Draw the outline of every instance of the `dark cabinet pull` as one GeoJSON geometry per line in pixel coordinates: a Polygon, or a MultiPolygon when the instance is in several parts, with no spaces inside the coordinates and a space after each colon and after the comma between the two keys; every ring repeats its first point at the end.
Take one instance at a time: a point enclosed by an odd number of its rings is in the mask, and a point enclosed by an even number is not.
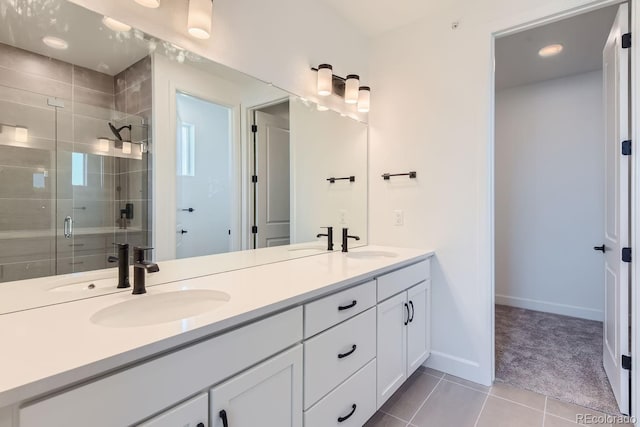
{"type": "Polygon", "coordinates": [[[409,324],[410,323],[414,320],[415,310],[414,305],[412,301],[409,301],[409,302],[411,309],[411,316],[409,320],[409,324]]]}
{"type": "Polygon", "coordinates": [[[187,212],[194,212],[195,209],[193,208],[184,208],[186,209],[181,209],[182,211],[187,212]]]}
{"type": "Polygon", "coordinates": [[[338,358],[341,359],[346,357],[350,355],[355,352],[355,351],[357,347],[354,343],[354,345],[352,345],[352,349],[346,353],[338,354],[338,358]]]}
{"type": "Polygon", "coordinates": [[[602,246],[594,246],[593,249],[597,251],[601,251],[601,252],[605,253],[605,249],[606,250],[604,243],[602,246]]]}
{"type": "Polygon", "coordinates": [[[188,231],[183,229],[181,229],[180,232],[180,234],[184,234],[188,233],[188,231]]]}
{"type": "Polygon", "coordinates": [[[346,310],[352,308],[356,306],[357,302],[357,300],[353,300],[351,304],[344,306],[339,306],[338,309],[340,311],[346,310]]]}
{"type": "Polygon", "coordinates": [[[343,417],[338,417],[337,421],[340,423],[341,423],[347,420],[355,413],[357,405],[353,403],[352,408],[352,409],[350,413],[343,417]]]}
{"type": "Polygon", "coordinates": [[[404,324],[405,326],[408,325],[410,316],[409,307],[407,303],[404,303],[404,306],[406,310],[406,321],[405,319],[404,324]]]}
{"type": "Polygon", "coordinates": [[[219,413],[219,417],[222,419],[223,427],[228,427],[228,423],[227,414],[225,410],[221,410],[219,413]]]}
{"type": "Polygon", "coordinates": [[[201,422],[197,424],[196,427],[205,427],[205,424],[201,422]]]}

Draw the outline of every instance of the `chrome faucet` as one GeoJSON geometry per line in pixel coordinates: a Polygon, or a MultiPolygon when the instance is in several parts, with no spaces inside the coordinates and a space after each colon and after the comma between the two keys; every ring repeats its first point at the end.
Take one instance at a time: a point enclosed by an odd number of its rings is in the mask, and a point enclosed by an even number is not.
{"type": "Polygon", "coordinates": [[[144,259],[144,255],[145,251],[154,249],[150,247],[134,247],[134,279],[133,294],[146,294],[145,277],[146,272],[150,273],[159,272],[159,266],[155,263],[144,259]]]}
{"type": "Polygon", "coordinates": [[[114,243],[113,245],[118,247],[118,256],[108,256],[108,262],[112,263],[114,262],[118,262],[118,283],[117,288],[126,288],[130,287],[129,274],[129,244],[125,243],[114,243]]]}
{"type": "Polygon", "coordinates": [[[359,242],[360,238],[361,237],[357,236],[352,236],[348,235],[348,228],[343,228],[342,231],[342,252],[348,252],[348,239],[353,239],[359,242]]]}
{"type": "Polygon", "coordinates": [[[333,227],[329,226],[330,227],[320,227],[328,229],[326,234],[317,234],[316,238],[323,237],[327,237],[328,239],[327,251],[333,251],[333,227]]]}

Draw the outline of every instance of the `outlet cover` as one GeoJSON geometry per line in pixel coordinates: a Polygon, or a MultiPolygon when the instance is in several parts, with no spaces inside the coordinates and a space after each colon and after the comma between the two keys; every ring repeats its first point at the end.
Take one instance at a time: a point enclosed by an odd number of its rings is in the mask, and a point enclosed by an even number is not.
{"type": "Polygon", "coordinates": [[[404,224],[404,214],[402,210],[394,210],[393,215],[394,225],[397,226],[403,226],[404,224]]]}

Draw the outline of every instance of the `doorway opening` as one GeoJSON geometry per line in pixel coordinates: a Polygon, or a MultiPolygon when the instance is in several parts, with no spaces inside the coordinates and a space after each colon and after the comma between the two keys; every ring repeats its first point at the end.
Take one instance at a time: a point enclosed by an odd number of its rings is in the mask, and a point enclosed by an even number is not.
{"type": "Polygon", "coordinates": [[[250,202],[252,206],[251,229],[249,236],[249,247],[253,249],[286,245],[290,244],[291,236],[290,228],[291,220],[290,198],[291,192],[290,139],[290,116],[289,99],[251,109],[252,130],[251,159],[251,191],[250,202]]]}
{"type": "Polygon", "coordinates": [[[610,414],[629,414],[630,404],[629,371],[624,368],[621,360],[630,353],[629,265],[620,258],[620,249],[629,243],[629,158],[622,153],[622,142],[629,138],[628,51],[623,45],[623,35],[628,32],[629,13],[624,2],[495,39],[495,237],[495,380],[540,393],[555,399],[610,414]]]}

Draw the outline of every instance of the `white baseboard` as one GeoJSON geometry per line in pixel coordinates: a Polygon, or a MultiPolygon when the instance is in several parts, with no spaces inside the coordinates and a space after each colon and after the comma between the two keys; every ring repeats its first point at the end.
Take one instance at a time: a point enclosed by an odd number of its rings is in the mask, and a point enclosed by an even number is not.
{"type": "Polygon", "coordinates": [[[495,300],[496,304],[505,305],[520,308],[563,315],[597,321],[603,321],[603,311],[584,307],[562,304],[524,298],[514,297],[503,295],[496,295],[495,300]]]}
{"type": "Polygon", "coordinates": [[[491,375],[487,375],[489,372],[482,372],[479,363],[448,354],[436,351],[431,351],[431,355],[423,364],[423,366],[430,368],[480,384],[491,387],[492,383],[491,375]]]}

